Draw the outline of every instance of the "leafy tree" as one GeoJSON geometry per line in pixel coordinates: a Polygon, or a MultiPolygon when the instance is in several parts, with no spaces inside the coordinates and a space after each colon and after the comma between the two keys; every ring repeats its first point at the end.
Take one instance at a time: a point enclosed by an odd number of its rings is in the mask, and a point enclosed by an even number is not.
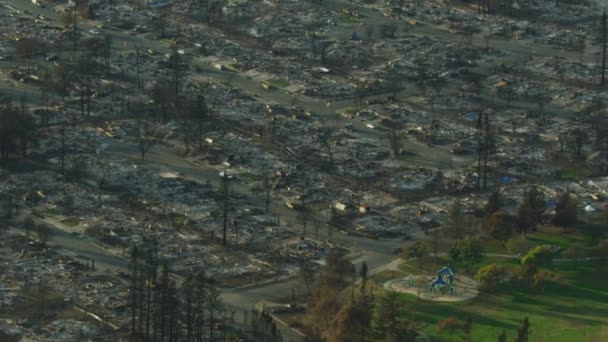
{"type": "Polygon", "coordinates": [[[575,225],[577,221],[577,203],[576,199],[572,197],[569,193],[564,193],[559,199],[556,205],[555,214],[553,218],[553,223],[557,226],[565,227],[569,227],[575,225]]]}
{"type": "Polygon", "coordinates": [[[497,211],[492,214],[483,222],[483,226],[486,231],[493,238],[504,243],[511,237],[513,230],[514,224],[514,220],[509,214],[504,211],[497,211]]]}
{"type": "Polygon", "coordinates": [[[375,318],[376,326],[379,328],[380,332],[388,337],[395,337],[399,329],[402,324],[401,320],[402,312],[405,307],[405,303],[401,301],[398,293],[394,291],[386,291],[379,299],[375,312],[375,318]]]}
{"type": "Polygon", "coordinates": [[[455,264],[460,262],[466,265],[467,268],[475,264],[480,262],[483,257],[483,248],[479,240],[470,240],[458,241],[452,246],[448,252],[449,257],[455,264]]]}
{"type": "Polygon", "coordinates": [[[544,197],[537,187],[534,186],[525,193],[523,201],[518,210],[517,218],[517,222],[520,229],[524,234],[527,238],[527,231],[535,229],[536,225],[542,224],[544,212],[546,208],[544,197]]]}
{"type": "Polygon", "coordinates": [[[552,253],[548,246],[536,246],[529,251],[521,260],[522,271],[524,276],[530,279],[537,273],[539,268],[541,267],[550,265],[552,261],[552,253]]]}
{"type": "Polygon", "coordinates": [[[475,278],[479,283],[480,288],[484,290],[493,290],[504,275],[505,272],[503,268],[498,266],[495,264],[490,264],[479,269],[475,277],[475,278]]]}

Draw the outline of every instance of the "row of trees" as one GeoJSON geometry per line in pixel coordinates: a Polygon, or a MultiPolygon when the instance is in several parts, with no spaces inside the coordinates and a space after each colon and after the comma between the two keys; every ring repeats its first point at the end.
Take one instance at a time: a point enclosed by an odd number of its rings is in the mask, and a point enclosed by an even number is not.
{"type": "MultiPolygon", "coordinates": [[[[405,301],[395,292],[390,291],[385,293],[376,300],[374,293],[377,286],[369,282],[367,265],[364,261],[358,270],[350,263],[334,252],[328,256],[326,265],[321,270],[321,276],[312,290],[307,304],[308,308],[304,323],[306,327],[307,341],[367,341],[380,339],[386,339],[392,341],[411,341],[415,340],[417,326],[407,314],[405,301]],[[344,291],[346,280],[360,278],[350,287],[350,297],[344,291]]],[[[303,268],[300,272],[301,278],[306,279],[308,285],[314,281],[313,274],[308,268],[303,268]]]]}
{"type": "MultiPolygon", "coordinates": [[[[565,228],[574,226],[578,221],[577,207],[578,203],[576,196],[568,192],[564,192],[558,199],[555,206],[555,214],[549,218],[547,214],[547,203],[544,195],[537,186],[531,186],[524,194],[523,199],[515,214],[508,213],[504,207],[504,198],[498,190],[490,195],[486,204],[481,212],[481,227],[487,235],[504,243],[517,232],[527,237],[527,233],[535,230],[538,225],[549,222],[565,228]]],[[[447,217],[441,227],[446,236],[457,241],[480,236],[475,217],[465,214],[462,202],[457,200],[448,208],[447,217]]],[[[436,253],[439,246],[436,240],[442,237],[431,233],[426,245],[436,253]]]]}
{"type": "Polygon", "coordinates": [[[206,276],[204,272],[195,273],[185,279],[179,288],[177,284],[177,280],[170,270],[168,262],[159,259],[156,243],[152,242],[140,247],[134,246],[131,253],[131,283],[130,287],[131,333],[134,338],[147,341],[151,340],[160,341],[214,341],[223,335],[223,327],[226,320],[219,297],[220,293],[215,286],[213,280],[206,276]]]}
{"type": "Polygon", "coordinates": [[[555,214],[550,218],[546,215],[547,203],[543,194],[537,186],[532,186],[524,195],[523,200],[514,216],[504,210],[504,201],[500,193],[496,192],[491,195],[485,208],[483,227],[489,235],[497,240],[504,242],[510,238],[516,230],[521,233],[526,237],[528,232],[535,230],[537,226],[546,222],[550,222],[557,226],[566,228],[574,226],[578,220],[577,208],[578,204],[577,197],[568,192],[564,192],[558,199],[555,208],[555,214]]]}
{"type": "MultiPolygon", "coordinates": [[[[220,300],[220,292],[212,278],[206,275],[204,271],[193,272],[184,278],[172,273],[168,262],[159,257],[156,240],[150,240],[141,245],[133,247],[131,251],[130,274],[130,287],[128,305],[131,317],[130,331],[133,339],[143,341],[181,341],[196,342],[225,340],[228,327],[234,326],[234,311],[220,300]]],[[[252,314],[244,312],[245,321],[240,333],[247,341],[260,342],[282,342],[282,337],[270,315],[265,312],[252,314]]]]}

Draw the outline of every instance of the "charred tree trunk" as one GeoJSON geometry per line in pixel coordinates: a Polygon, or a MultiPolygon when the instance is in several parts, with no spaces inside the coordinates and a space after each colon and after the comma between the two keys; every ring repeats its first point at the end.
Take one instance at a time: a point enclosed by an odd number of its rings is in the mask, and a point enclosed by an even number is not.
{"type": "MultiPolygon", "coordinates": [[[[186,342],[190,342],[192,337],[192,300],[191,295],[188,295],[187,300],[186,324],[186,342]]],[[[189,289],[187,289],[187,291],[192,291],[189,289]]]]}
{"type": "Polygon", "coordinates": [[[228,181],[226,171],[222,177],[222,183],[224,196],[223,201],[223,222],[222,241],[222,245],[226,246],[227,242],[227,225],[228,203],[228,181]]]}
{"type": "Polygon", "coordinates": [[[131,332],[132,336],[136,336],[136,329],[137,295],[137,290],[138,284],[137,273],[137,265],[138,259],[137,250],[135,249],[132,256],[132,289],[131,287],[132,295],[132,316],[131,332]]]}
{"type": "Polygon", "coordinates": [[[136,64],[137,82],[137,87],[141,89],[142,87],[140,75],[140,49],[138,46],[136,49],[136,64]]]}
{"type": "Polygon", "coordinates": [[[139,266],[140,275],[139,282],[140,283],[139,290],[140,288],[139,295],[139,306],[140,304],[139,313],[139,328],[138,330],[140,335],[143,334],[144,311],[144,298],[145,276],[145,271],[143,263],[139,266]]]}
{"type": "Polygon", "coordinates": [[[65,135],[66,134],[65,129],[65,124],[61,129],[61,149],[60,166],[61,174],[64,175],[65,175],[65,135]]]}
{"type": "Polygon", "coordinates": [[[146,289],[147,287],[146,296],[146,331],[145,335],[146,337],[146,341],[150,341],[150,329],[151,309],[151,305],[150,307],[151,299],[151,267],[148,267],[147,276],[147,280],[146,289]]]}
{"type": "Polygon", "coordinates": [[[487,186],[487,172],[488,156],[488,152],[489,146],[488,142],[488,138],[487,136],[484,140],[484,156],[483,175],[483,190],[486,190],[487,186]]]}
{"type": "Polygon", "coordinates": [[[608,39],[607,35],[608,35],[607,29],[608,31],[607,18],[606,11],[604,10],[602,17],[602,69],[601,82],[601,86],[605,86],[605,78],[606,60],[606,56],[608,39]]]}

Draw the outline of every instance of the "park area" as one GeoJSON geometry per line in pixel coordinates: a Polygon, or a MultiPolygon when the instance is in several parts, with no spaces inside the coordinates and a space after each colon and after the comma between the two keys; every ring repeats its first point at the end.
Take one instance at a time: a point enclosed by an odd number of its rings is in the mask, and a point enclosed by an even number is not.
{"type": "MultiPolygon", "coordinates": [[[[531,328],[530,341],[549,341],[605,340],[608,336],[608,279],[601,270],[607,268],[595,262],[579,262],[574,270],[573,263],[557,263],[550,269],[560,278],[555,281],[549,282],[541,290],[532,290],[524,286],[518,287],[508,284],[501,285],[491,292],[482,292],[474,299],[464,302],[443,302],[418,300],[415,295],[403,294],[401,299],[406,302],[406,315],[423,324],[423,331],[431,336],[438,336],[443,341],[449,341],[452,337],[456,339],[463,334],[456,326],[461,325],[465,317],[471,317],[473,322],[472,340],[479,341],[495,340],[502,331],[506,329],[508,341],[512,339],[515,331],[525,316],[529,318],[531,328]],[[438,321],[455,319],[453,329],[440,330],[438,321]]],[[[503,263],[515,269],[520,267],[518,260],[510,260],[503,263]]]]}
{"type": "Polygon", "coordinates": [[[455,259],[453,251],[442,248],[436,253],[425,252],[416,254],[417,243],[404,247],[402,263],[392,263],[393,267],[373,274],[370,278],[375,287],[375,296],[381,303],[390,291],[399,293],[401,319],[413,329],[425,334],[429,341],[450,341],[467,340],[467,321],[472,324],[469,338],[473,341],[496,341],[504,330],[507,341],[517,340],[518,330],[527,316],[529,323],[529,341],[603,341],[608,339],[608,262],[601,252],[606,246],[596,244],[605,237],[606,225],[596,222],[579,222],[576,226],[566,230],[549,225],[539,227],[525,236],[517,236],[503,243],[490,240],[481,242],[479,257],[472,262],[455,259]],[[481,274],[493,276],[484,278],[481,274]]]}

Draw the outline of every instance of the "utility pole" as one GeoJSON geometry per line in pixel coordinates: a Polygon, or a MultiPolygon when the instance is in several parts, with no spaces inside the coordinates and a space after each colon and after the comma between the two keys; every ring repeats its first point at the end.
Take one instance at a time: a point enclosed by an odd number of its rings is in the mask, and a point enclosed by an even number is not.
{"type": "Polygon", "coordinates": [[[61,161],[60,159],[61,174],[64,175],[65,167],[65,133],[66,135],[65,128],[65,123],[64,123],[61,128],[60,133],[61,131],[61,161]]]}
{"type": "Polygon", "coordinates": [[[138,88],[140,88],[142,87],[141,83],[140,74],[140,48],[138,47],[136,47],[136,62],[137,80],[137,84],[138,88]]]}
{"type": "Polygon", "coordinates": [[[85,72],[86,70],[85,59],[84,55],[81,55],[80,58],[80,111],[81,117],[84,117],[85,109],[85,91],[84,93],[85,85],[85,72]]]}
{"type": "Polygon", "coordinates": [[[607,19],[606,10],[604,10],[602,17],[602,36],[603,44],[602,71],[601,82],[601,86],[605,86],[605,77],[606,61],[607,39],[607,19]]]}
{"type": "Polygon", "coordinates": [[[233,225],[235,233],[235,249],[238,249],[238,221],[234,220],[233,221],[233,225]]]}
{"type": "Polygon", "coordinates": [[[482,113],[479,113],[476,123],[477,134],[477,154],[478,152],[477,159],[478,157],[477,164],[477,173],[476,186],[477,190],[480,190],[481,180],[481,175],[482,169],[481,171],[482,156],[483,148],[482,141],[483,143],[482,130],[483,124],[482,117],[482,113]]]}
{"type": "Polygon", "coordinates": [[[78,13],[77,6],[78,5],[74,4],[73,11],[73,16],[72,21],[73,25],[74,45],[74,50],[76,50],[78,46],[78,13]]]}
{"type": "Polygon", "coordinates": [[[227,242],[227,223],[228,205],[228,201],[229,189],[228,182],[232,177],[228,175],[227,171],[225,171],[220,174],[222,183],[223,195],[224,195],[223,202],[223,222],[222,241],[222,245],[226,246],[227,242]]]}
{"type": "Polygon", "coordinates": [[[179,68],[180,64],[179,59],[179,50],[177,45],[175,45],[174,48],[174,54],[173,52],[174,61],[173,59],[174,65],[174,80],[175,96],[176,102],[179,95],[179,68]]]}
{"type": "Polygon", "coordinates": [[[90,117],[91,113],[91,100],[92,94],[91,89],[92,85],[91,72],[87,72],[86,77],[86,101],[87,113],[87,117],[90,117]]]}
{"type": "Polygon", "coordinates": [[[488,162],[489,144],[490,135],[489,118],[487,112],[484,117],[484,151],[484,156],[483,177],[483,190],[486,190],[487,178],[487,166],[488,162]]]}

